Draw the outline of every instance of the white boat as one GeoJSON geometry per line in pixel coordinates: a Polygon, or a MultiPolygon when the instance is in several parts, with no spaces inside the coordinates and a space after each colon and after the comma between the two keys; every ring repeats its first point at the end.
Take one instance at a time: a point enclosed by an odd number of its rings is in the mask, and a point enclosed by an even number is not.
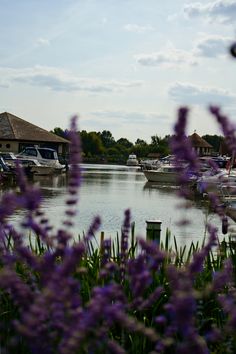
{"type": "Polygon", "coordinates": [[[41,165],[37,160],[33,159],[18,159],[18,160],[20,164],[25,170],[26,174],[35,176],[39,175],[40,176],[52,175],[59,174],[66,171],[63,165],[62,168],[56,167],[56,168],[52,166],[46,165],[41,165]]]}
{"type": "Polygon", "coordinates": [[[149,182],[158,182],[171,183],[176,184],[178,179],[179,171],[176,167],[175,165],[162,164],[161,166],[160,166],[156,169],[151,170],[147,169],[148,170],[143,170],[143,172],[145,176],[149,182]]]}
{"type": "Polygon", "coordinates": [[[167,165],[173,165],[174,163],[174,157],[173,155],[169,155],[163,158],[157,159],[145,159],[140,161],[140,165],[142,170],[157,170],[160,166],[164,164],[167,165]]]}
{"type": "Polygon", "coordinates": [[[139,164],[138,159],[137,161],[137,156],[135,154],[131,154],[130,156],[129,154],[126,164],[128,166],[138,166],[139,164]]]}
{"type": "Polygon", "coordinates": [[[33,171],[38,174],[41,173],[47,174],[54,173],[60,173],[65,171],[66,170],[66,166],[61,164],[59,161],[58,156],[56,150],[49,148],[43,148],[36,146],[32,146],[34,147],[26,147],[23,151],[16,155],[17,160],[25,166],[28,164],[31,168],[31,171],[33,171]]]}
{"type": "Polygon", "coordinates": [[[235,191],[236,187],[236,174],[234,170],[231,170],[230,175],[227,170],[223,169],[219,169],[218,171],[214,171],[210,170],[206,171],[197,181],[197,190],[201,193],[205,193],[214,192],[218,194],[221,194],[222,189],[226,190],[226,189],[230,190],[235,191]]]}
{"type": "Polygon", "coordinates": [[[144,159],[146,160],[141,160],[140,162],[140,166],[142,170],[156,170],[159,166],[160,168],[161,163],[160,160],[156,159],[144,159]]]}
{"type": "Polygon", "coordinates": [[[2,159],[7,163],[5,164],[12,165],[12,163],[11,162],[17,159],[15,154],[11,152],[0,152],[0,158],[4,158],[2,159]]]}

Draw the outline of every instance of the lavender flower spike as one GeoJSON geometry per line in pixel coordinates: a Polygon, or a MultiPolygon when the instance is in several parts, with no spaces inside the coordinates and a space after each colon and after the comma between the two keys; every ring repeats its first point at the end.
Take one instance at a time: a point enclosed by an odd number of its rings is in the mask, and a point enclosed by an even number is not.
{"type": "Polygon", "coordinates": [[[66,202],[68,207],[65,212],[66,216],[66,220],[64,221],[64,225],[69,226],[73,226],[72,217],[76,216],[76,209],[78,201],[78,189],[81,183],[81,172],[80,168],[81,156],[81,147],[80,140],[77,127],[77,116],[74,116],[71,121],[71,129],[68,134],[68,137],[71,143],[70,145],[69,174],[68,190],[69,196],[66,202]]]}
{"type": "Polygon", "coordinates": [[[128,208],[125,212],[125,217],[122,229],[121,242],[121,255],[120,253],[121,259],[120,267],[121,275],[121,280],[123,283],[125,274],[127,258],[128,244],[128,239],[130,228],[130,211],[128,208]]]}
{"type": "Polygon", "coordinates": [[[172,152],[174,155],[175,163],[180,172],[178,176],[178,182],[181,187],[181,196],[188,197],[190,192],[188,187],[190,178],[193,174],[198,176],[200,168],[196,152],[192,147],[191,143],[186,134],[187,119],[188,111],[189,111],[187,107],[181,107],[178,112],[178,118],[177,122],[174,127],[174,135],[170,141],[170,145],[172,152]]]}
{"type": "Polygon", "coordinates": [[[228,117],[222,114],[219,107],[217,106],[210,106],[209,109],[213,116],[214,116],[221,127],[221,128],[226,140],[226,143],[228,147],[232,154],[236,152],[236,139],[235,132],[236,126],[232,123],[230,121],[228,117]]]}

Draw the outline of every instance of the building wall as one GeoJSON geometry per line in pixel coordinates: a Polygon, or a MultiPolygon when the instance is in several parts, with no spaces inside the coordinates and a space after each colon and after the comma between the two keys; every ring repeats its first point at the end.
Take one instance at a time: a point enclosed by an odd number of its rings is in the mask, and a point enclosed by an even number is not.
{"type": "Polygon", "coordinates": [[[198,156],[207,156],[211,155],[211,154],[213,150],[212,148],[204,147],[196,147],[194,148],[198,156]]]}
{"type": "Polygon", "coordinates": [[[68,147],[67,148],[66,144],[62,144],[52,143],[53,144],[47,143],[36,143],[24,141],[22,142],[14,141],[0,140],[0,152],[12,152],[16,154],[23,150],[24,147],[29,146],[38,145],[44,147],[50,147],[56,149],[59,155],[61,155],[66,154],[68,147]]]}
{"type": "Polygon", "coordinates": [[[4,140],[0,140],[0,152],[9,152],[18,153],[19,143],[16,141],[10,141],[4,140]]]}

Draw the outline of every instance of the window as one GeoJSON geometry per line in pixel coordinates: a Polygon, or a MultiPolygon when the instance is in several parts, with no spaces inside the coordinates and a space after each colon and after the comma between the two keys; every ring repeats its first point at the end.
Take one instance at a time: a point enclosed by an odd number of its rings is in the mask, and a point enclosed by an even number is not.
{"type": "Polygon", "coordinates": [[[25,150],[24,154],[30,156],[35,156],[36,157],[37,156],[37,152],[36,149],[32,148],[28,148],[30,149],[25,149],[25,150]]]}
{"type": "Polygon", "coordinates": [[[35,157],[37,156],[37,152],[36,149],[32,148],[28,148],[24,149],[22,152],[21,151],[19,155],[33,156],[35,157]]]}
{"type": "Polygon", "coordinates": [[[10,144],[8,144],[10,143],[6,144],[6,148],[10,148],[10,144]]]}
{"type": "Polygon", "coordinates": [[[54,151],[49,150],[45,149],[39,149],[40,155],[41,153],[42,158],[47,159],[55,159],[54,151]]]}

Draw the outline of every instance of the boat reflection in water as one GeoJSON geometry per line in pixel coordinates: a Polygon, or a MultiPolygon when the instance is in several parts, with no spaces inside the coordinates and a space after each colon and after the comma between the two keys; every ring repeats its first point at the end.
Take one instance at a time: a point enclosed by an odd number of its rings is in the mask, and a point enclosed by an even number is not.
{"type": "Polygon", "coordinates": [[[148,181],[144,184],[143,189],[149,192],[151,192],[157,190],[158,190],[158,192],[165,194],[171,194],[179,190],[179,186],[177,184],[158,182],[150,182],[148,181]]]}
{"type": "Polygon", "coordinates": [[[37,185],[41,188],[55,188],[57,189],[66,188],[66,187],[68,183],[68,174],[60,174],[58,175],[54,175],[52,176],[48,175],[42,176],[44,175],[35,175],[33,179],[33,183],[37,185]]]}

